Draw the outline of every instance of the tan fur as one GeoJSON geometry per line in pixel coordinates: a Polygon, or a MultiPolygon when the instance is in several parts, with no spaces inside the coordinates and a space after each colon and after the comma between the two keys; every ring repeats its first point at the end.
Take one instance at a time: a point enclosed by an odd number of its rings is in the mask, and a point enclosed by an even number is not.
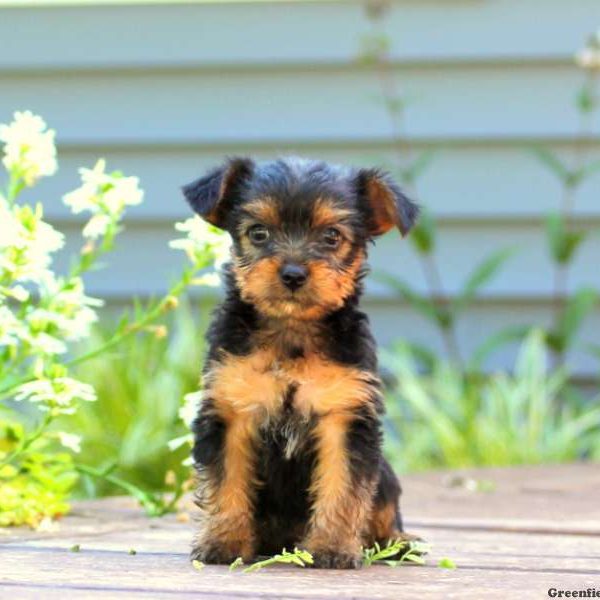
{"type": "Polygon", "coordinates": [[[367,185],[371,208],[373,212],[373,220],[376,228],[371,235],[380,235],[388,231],[399,224],[398,220],[397,211],[393,198],[388,187],[376,178],[369,180],[367,185]]]}
{"type": "Polygon", "coordinates": [[[253,491],[255,487],[253,449],[256,431],[253,421],[247,414],[229,411],[221,414],[227,421],[224,454],[224,471],[223,480],[205,493],[202,502],[204,516],[196,542],[196,546],[203,546],[218,540],[221,551],[225,554],[249,559],[254,555],[255,536],[251,515],[252,511],[253,491]]]}
{"type": "Polygon", "coordinates": [[[278,227],[281,225],[281,221],[277,205],[273,199],[268,197],[266,198],[260,198],[244,205],[244,211],[250,214],[262,224],[274,227],[278,227]]]}
{"type": "Polygon", "coordinates": [[[393,540],[400,537],[401,533],[396,527],[396,513],[397,507],[393,504],[388,504],[382,507],[374,507],[369,520],[369,529],[364,541],[364,545],[371,548],[375,542],[385,545],[389,540],[393,540]]]}
{"type": "Polygon", "coordinates": [[[360,552],[364,524],[371,509],[373,494],[373,485],[366,483],[357,487],[352,484],[346,444],[347,433],[352,417],[343,413],[333,413],[319,420],[315,431],[317,442],[317,462],[310,491],[314,499],[313,510],[308,532],[302,546],[313,553],[333,551],[358,556],[360,552]]]}
{"type": "Polygon", "coordinates": [[[372,400],[374,394],[378,393],[377,380],[370,372],[330,362],[313,352],[300,359],[278,359],[276,348],[263,348],[247,356],[227,355],[211,369],[204,382],[207,392],[214,400],[216,408],[226,422],[241,414],[246,416],[248,420],[258,425],[277,414],[282,406],[285,393],[291,384],[297,385],[294,408],[307,418],[311,415],[352,414],[356,409],[372,400]]]}
{"type": "Polygon", "coordinates": [[[274,318],[284,318],[303,321],[315,321],[332,311],[340,308],[344,302],[355,290],[357,276],[364,258],[364,253],[360,252],[348,268],[343,270],[337,269],[324,260],[315,260],[308,265],[309,275],[306,285],[293,296],[282,285],[279,278],[279,273],[282,263],[281,257],[272,257],[264,258],[249,266],[244,265],[238,260],[232,268],[243,299],[247,302],[252,303],[264,314],[274,318]]]}
{"type": "Polygon", "coordinates": [[[343,220],[352,215],[352,211],[348,209],[337,206],[330,200],[324,198],[320,198],[315,203],[313,210],[311,221],[311,226],[315,228],[331,226],[335,226],[338,228],[344,228],[346,232],[350,232],[349,228],[343,226],[343,220]]]}

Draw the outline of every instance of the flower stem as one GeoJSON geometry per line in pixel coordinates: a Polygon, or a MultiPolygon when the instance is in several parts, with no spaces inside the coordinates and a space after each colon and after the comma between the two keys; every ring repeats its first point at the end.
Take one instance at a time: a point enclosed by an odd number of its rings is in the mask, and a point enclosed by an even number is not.
{"type": "Polygon", "coordinates": [[[31,445],[41,437],[49,425],[55,418],[51,413],[48,413],[31,435],[24,439],[16,449],[3,458],[0,462],[1,465],[10,464],[19,456],[25,452],[31,445]]]}

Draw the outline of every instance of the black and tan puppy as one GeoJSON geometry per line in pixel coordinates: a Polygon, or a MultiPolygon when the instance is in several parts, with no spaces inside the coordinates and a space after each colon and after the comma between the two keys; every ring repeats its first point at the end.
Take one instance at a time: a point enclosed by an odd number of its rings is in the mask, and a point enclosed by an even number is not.
{"type": "Polygon", "coordinates": [[[375,346],[366,315],[358,309],[369,241],[396,226],[405,234],[410,230],[419,212],[387,175],[373,169],[353,170],[301,159],[286,159],[258,164],[249,159],[235,158],[184,188],[184,193],[194,210],[209,222],[229,232],[233,240],[232,261],[226,273],[227,297],[216,313],[209,335],[210,348],[203,377],[204,399],[193,428],[195,435],[194,458],[199,477],[198,503],[202,510],[201,528],[194,545],[193,557],[208,563],[229,563],[240,555],[244,560],[298,546],[313,553],[316,567],[353,568],[361,566],[361,547],[404,537],[398,503],[401,487],[381,452],[380,416],[383,410],[375,346]]]}

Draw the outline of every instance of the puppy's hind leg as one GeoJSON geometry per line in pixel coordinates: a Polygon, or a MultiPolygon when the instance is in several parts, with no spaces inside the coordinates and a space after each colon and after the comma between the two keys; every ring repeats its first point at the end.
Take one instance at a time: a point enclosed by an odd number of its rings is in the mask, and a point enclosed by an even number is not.
{"type": "Polygon", "coordinates": [[[401,489],[398,479],[389,463],[382,457],[379,475],[379,479],[376,489],[369,526],[365,541],[365,546],[371,547],[377,542],[381,547],[385,547],[388,543],[400,540],[411,541],[417,541],[421,538],[404,531],[399,505],[401,489]]]}

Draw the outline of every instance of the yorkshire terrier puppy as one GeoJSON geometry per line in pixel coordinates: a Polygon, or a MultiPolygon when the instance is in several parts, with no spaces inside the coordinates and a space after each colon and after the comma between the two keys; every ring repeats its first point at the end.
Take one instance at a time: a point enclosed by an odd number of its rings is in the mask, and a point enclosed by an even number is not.
{"type": "Polygon", "coordinates": [[[182,189],[193,210],[210,223],[229,232],[233,240],[232,259],[226,270],[226,298],[215,314],[208,338],[210,346],[203,375],[204,398],[193,426],[195,437],[193,456],[200,481],[196,500],[202,512],[200,530],[195,540],[192,557],[207,563],[229,563],[239,556],[248,562],[254,557],[296,547],[312,552],[317,568],[358,568],[361,564],[361,547],[411,537],[404,534],[399,509],[400,484],[381,452],[382,385],[378,373],[375,343],[365,314],[358,307],[366,272],[367,243],[396,226],[405,235],[417,219],[418,209],[386,174],[374,169],[351,169],[295,158],[258,163],[246,158],[234,158],[182,189]]]}

